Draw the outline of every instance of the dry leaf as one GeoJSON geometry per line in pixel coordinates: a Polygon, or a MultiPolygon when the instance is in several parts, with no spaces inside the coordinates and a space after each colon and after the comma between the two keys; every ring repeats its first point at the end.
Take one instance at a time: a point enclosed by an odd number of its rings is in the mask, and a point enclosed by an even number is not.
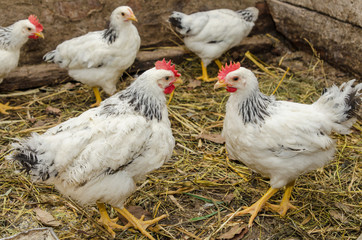
{"type": "Polygon", "coordinates": [[[238,224],[229,229],[226,233],[222,234],[218,239],[223,239],[238,240],[242,239],[248,231],[248,228],[246,224],[238,224]]]}
{"type": "Polygon", "coordinates": [[[196,137],[199,139],[201,138],[207,140],[214,142],[214,143],[223,144],[225,143],[225,138],[220,135],[221,134],[215,134],[204,133],[200,134],[196,137]]]}
{"type": "Polygon", "coordinates": [[[59,116],[61,114],[61,110],[57,108],[49,106],[48,106],[45,111],[49,114],[59,116]]]}
{"type": "Polygon", "coordinates": [[[33,126],[31,127],[41,127],[45,125],[47,123],[45,121],[41,120],[37,120],[33,126]]]}
{"type": "Polygon", "coordinates": [[[188,88],[192,88],[193,89],[197,87],[201,86],[201,81],[199,80],[193,79],[192,78],[187,86],[188,88]]]}
{"type": "Polygon", "coordinates": [[[343,223],[346,223],[347,221],[347,219],[345,215],[341,212],[333,210],[329,211],[330,215],[337,220],[338,220],[343,223]]]}
{"type": "Polygon", "coordinates": [[[61,87],[61,90],[69,90],[74,89],[76,85],[73,83],[69,82],[67,83],[61,87]]]}
{"type": "Polygon", "coordinates": [[[32,210],[36,213],[36,218],[43,224],[47,226],[50,226],[55,227],[61,225],[61,222],[56,220],[55,219],[51,214],[46,211],[43,210],[39,208],[36,208],[32,210]]]}
{"type": "Polygon", "coordinates": [[[46,227],[42,227],[44,228],[38,228],[27,230],[10,237],[4,239],[11,240],[55,240],[59,240],[59,239],[54,232],[52,228],[46,227]]]}
{"type": "Polygon", "coordinates": [[[235,198],[235,195],[233,193],[229,193],[231,194],[226,195],[223,200],[224,202],[229,203],[235,198]]]}

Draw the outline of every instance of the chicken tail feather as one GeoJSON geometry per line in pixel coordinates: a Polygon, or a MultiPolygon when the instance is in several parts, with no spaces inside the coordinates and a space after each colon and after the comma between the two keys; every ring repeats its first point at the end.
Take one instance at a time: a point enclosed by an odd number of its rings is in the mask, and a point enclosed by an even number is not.
{"type": "Polygon", "coordinates": [[[31,176],[33,181],[44,181],[48,180],[52,176],[57,174],[50,170],[50,169],[53,164],[42,160],[42,155],[45,154],[41,152],[35,147],[40,142],[36,140],[37,134],[34,134],[32,137],[26,140],[20,141],[11,145],[15,149],[11,154],[6,157],[6,159],[12,161],[16,161],[20,163],[22,167],[22,170],[24,170],[31,176]]]}
{"type": "Polygon", "coordinates": [[[257,8],[253,7],[250,7],[243,10],[240,10],[236,11],[240,16],[243,19],[248,22],[255,22],[258,18],[259,10],[257,8]]]}
{"type": "Polygon", "coordinates": [[[361,102],[361,95],[362,83],[357,84],[353,87],[355,79],[344,83],[339,87],[333,85],[332,87],[325,89],[322,95],[314,104],[322,110],[328,114],[330,120],[332,120],[334,124],[333,129],[339,133],[347,133],[356,120],[361,102]]]}
{"type": "Polygon", "coordinates": [[[43,60],[47,62],[54,62],[55,54],[55,50],[53,50],[47,53],[43,56],[43,60]]]}

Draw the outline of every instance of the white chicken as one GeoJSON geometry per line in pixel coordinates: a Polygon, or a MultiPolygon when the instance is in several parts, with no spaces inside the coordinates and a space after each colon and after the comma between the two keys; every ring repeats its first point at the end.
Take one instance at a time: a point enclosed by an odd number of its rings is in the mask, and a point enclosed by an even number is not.
{"type": "Polygon", "coordinates": [[[270,209],[278,212],[281,216],[285,215],[288,209],[294,207],[289,201],[294,183],[298,176],[323,166],[334,157],[335,143],[329,136],[332,131],[342,134],[347,134],[355,121],[361,98],[359,92],[362,88],[361,83],[353,87],[354,80],[348,81],[339,87],[335,86],[328,88],[320,98],[312,104],[302,104],[284,101],[278,101],[272,96],[266,96],[259,91],[257,77],[249,70],[237,64],[226,65],[219,73],[219,81],[215,84],[215,88],[224,87],[231,94],[226,107],[226,114],[222,134],[226,140],[226,148],[231,157],[239,160],[252,169],[270,178],[271,187],[264,196],[251,206],[235,214],[236,217],[250,212],[249,226],[251,226],[254,219],[265,204],[280,188],[286,186],[285,192],[280,205],[265,205],[270,209]]]}
{"type": "Polygon", "coordinates": [[[98,87],[102,87],[107,94],[111,95],[116,92],[116,84],[123,72],[133,64],[140,46],[140,37],[136,28],[131,22],[137,20],[131,8],[127,6],[122,6],[115,9],[111,14],[109,28],[101,31],[90,32],[82,36],[71,39],[64,42],[57,46],[55,50],[49,52],[43,56],[44,61],[57,63],[62,68],[67,68],[70,76],[74,79],[92,87],[97,101],[91,107],[99,106],[101,99],[98,87]]]}
{"type": "MultiPolygon", "coordinates": [[[[18,21],[11,25],[7,27],[0,27],[0,84],[8,74],[10,72],[18,66],[20,51],[21,47],[27,42],[29,38],[36,39],[40,37],[45,38],[42,32],[43,26],[39,22],[35,15],[31,15],[26,19],[18,21]]],[[[17,109],[20,107],[11,107],[6,104],[0,104],[0,112],[4,114],[9,114],[5,111],[13,109],[17,109]]]]}
{"type": "Polygon", "coordinates": [[[150,172],[160,167],[171,157],[175,142],[172,133],[168,116],[165,94],[171,93],[175,88],[174,83],[180,75],[171,63],[164,60],[156,62],[155,67],[143,73],[127,88],[102,102],[99,107],[90,109],[79,116],[68,120],[40,135],[35,133],[29,138],[13,144],[14,152],[6,158],[19,161],[24,168],[31,176],[33,181],[54,184],[59,191],[83,204],[92,204],[97,203],[101,216],[100,221],[114,237],[116,235],[112,229],[126,229],[130,226],[137,228],[150,239],[155,239],[144,229],[167,216],[164,215],[149,221],[138,220],[126,210],[123,205],[127,197],[131,195],[136,189],[136,182],[150,172]],[[116,224],[114,219],[110,219],[103,203],[107,203],[111,205],[130,222],[125,227],[116,224]]]}
{"type": "Polygon", "coordinates": [[[222,66],[218,58],[224,53],[241,42],[251,31],[258,16],[259,10],[254,7],[250,7],[243,10],[234,11],[227,9],[218,9],[209,11],[193,13],[189,15],[179,12],[173,12],[168,21],[175,27],[178,32],[184,36],[184,42],[187,48],[189,49],[201,58],[202,76],[197,78],[206,81],[213,81],[217,78],[208,78],[207,67],[214,59],[220,69],[222,66]]]}

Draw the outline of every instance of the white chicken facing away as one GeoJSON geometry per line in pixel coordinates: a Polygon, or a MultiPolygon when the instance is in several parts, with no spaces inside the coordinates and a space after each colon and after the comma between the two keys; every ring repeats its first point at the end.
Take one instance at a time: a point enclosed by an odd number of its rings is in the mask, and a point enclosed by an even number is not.
{"type": "Polygon", "coordinates": [[[165,94],[171,93],[175,88],[174,84],[180,75],[171,63],[164,60],[156,62],[155,67],[143,73],[127,88],[102,102],[99,107],[90,109],[79,116],[68,120],[41,135],[34,133],[30,137],[12,145],[14,149],[13,153],[6,158],[10,160],[17,160],[30,175],[33,181],[53,184],[61,193],[74,199],[84,205],[97,203],[101,215],[100,221],[113,236],[115,236],[113,229],[125,229],[132,226],[150,239],[155,239],[144,229],[166,217],[166,215],[147,221],[137,219],[126,210],[123,205],[127,197],[131,195],[136,189],[136,181],[141,179],[148,173],[160,167],[171,157],[175,142],[168,117],[165,94]],[[125,226],[118,225],[114,219],[110,219],[103,203],[108,203],[130,222],[125,226]]]}
{"type": "MultiPolygon", "coordinates": [[[[18,21],[11,25],[7,27],[0,27],[0,84],[6,76],[13,70],[18,66],[19,59],[20,55],[20,50],[23,45],[27,42],[29,38],[36,39],[41,38],[45,38],[42,32],[43,26],[39,22],[35,15],[31,15],[26,19],[18,21]]],[[[0,112],[4,114],[9,114],[5,111],[13,109],[18,109],[21,107],[11,107],[6,104],[0,104],[0,112]]]]}
{"type": "Polygon", "coordinates": [[[116,84],[123,72],[133,64],[140,47],[140,37],[136,28],[131,21],[138,21],[131,8],[127,6],[122,6],[115,9],[111,14],[109,28],[101,31],[90,32],[82,36],[71,39],[64,42],[57,46],[56,49],[47,53],[43,57],[44,61],[57,63],[62,68],[68,69],[68,74],[74,79],[92,87],[97,101],[91,107],[99,106],[101,99],[98,87],[101,87],[107,94],[111,95],[116,92],[116,84]]]}
{"type": "Polygon", "coordinates": [[[249,7],[244,10],[235,11],[227,9],[218,9],[209,11],[193,13],[189,15],[179,12],[173,12],[168,21],[175,27],[178,32],[184,36],[184,42],[187,48],[189,49],[201,58],[202,76],[196,78],[206,81],[213,81],[217,78],[209,78],[207,71],[207,67],[214,59],[219,68],[223,67],[218,58],[228,50],[237,45],[250,33],[258,16],[259,12],[257,8],[253,7],[249,7]]]}
{"type": "Polygon", "coordinates": [[[276,211],[283,217],[289,208],[295,208],[289,201],[295,181],[299,175],[314,170],[323,166],[333,158],[335,150],[335,143],[329,136],[333,131],[342,134],[347,134],[355,121],[361,99],[359,92],[362,88],[361,83],[353,87],[354,80],[343,83],[340,87],[334,86],[328,88],[318,100],[312,104],[302,104],[284,101],[278,101],[272,96],[266,96],[259,91],[257,77],[249,70],[241,67],[239,63],[227,65],[219,73],[219,81],[215,84],[215,88],[224,87],[231,93],[226,106],[226,112],[222,134],[225,138],[227,151],[232,158],[239,160],[252,169],[270,178],[271,187],[264,196],[251,206],[236,213],[235,216],[250,213],[249,226],[251,226],[255,217],[264,205],[269,209],[276,211]],[[265,204],[278,190],[286,185],[285,192],[280,205],[265,204]]]}

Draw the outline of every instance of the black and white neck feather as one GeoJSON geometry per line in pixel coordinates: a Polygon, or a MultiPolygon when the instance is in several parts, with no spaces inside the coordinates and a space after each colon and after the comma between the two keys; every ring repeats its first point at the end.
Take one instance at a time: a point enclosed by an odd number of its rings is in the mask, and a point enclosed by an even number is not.
{"type": "Polygon", "coordinates": [[[111,44],[116,41],[117,37],[118,39],[118,34],[115,28],[110,25],[109,28],[104,30],[102,36],[105,41],[109,44],[111,44]]]}
{"type": "Polygon", "coordinates": [[[0,27],[0,48],[3,49],[7,49],[11,43],[11,33],[13,30],[13,26],[8,26],[10,27],[0,27]]]}
{"type": "Polygon", "coordinates": [[[267,96],[262,93],[261,93],[258,88],[257,90],[253,91],[248,97],[239,102],[238,107],[238,112],[241,117],[242,117],[244,125],[249,123],[254,124],[261,124],[265,122],[266,117],[270,116],[270,112],[269,112],[268,108],[270,104],[275,102],[275,98],[272,96],[267,96]]]}
{"type": "Polygon", "coordinates": [[[134,112],[143,116],[148,120],[152,120],[163,121],[163,113],[166,108],[166,98],[160,87],[156,83],[152,85],[152,80],[150,80],[152,73],[156,70],[152,69],[142,74],[138,79],[137,79],[126,89],[116,94],[110,98],[104,101],[101,106],[101,110],[100,114],[109,115],[118,115],[130,113],[134,112]]]}

